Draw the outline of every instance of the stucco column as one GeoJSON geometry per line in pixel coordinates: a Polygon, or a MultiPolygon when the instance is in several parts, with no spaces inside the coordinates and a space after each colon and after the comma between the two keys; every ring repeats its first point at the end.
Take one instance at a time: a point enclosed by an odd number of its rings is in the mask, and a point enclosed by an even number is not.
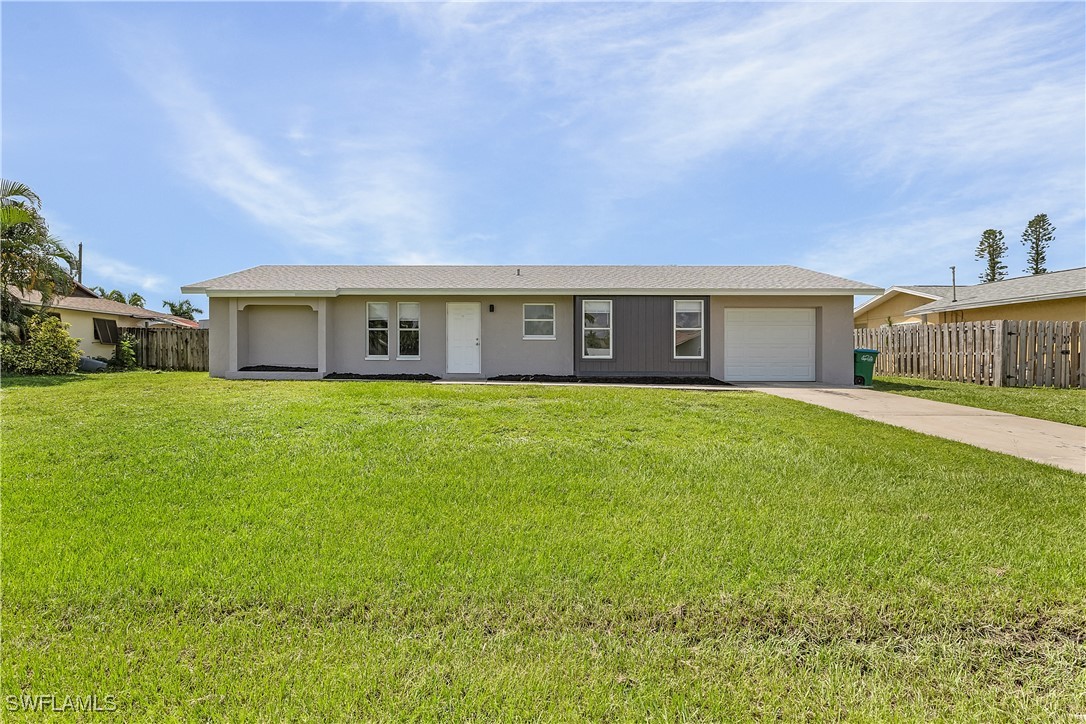
{"type": "Polygon", "coordinates": [[[232,374],[239,372],[238,327],[238,316],[239,312],[237,299],[232,297],[229,301],[228,325],[229,331],[229,361],[228,372],[232,374]]]}
{"type": "Polygon", "coordinates": [[[319,375],[324,376],[327,372],[327,333],[328,311],[328,300],[325,298],[320,298],[317,302],[316,308],[317,314],[317,370],[319,375]]]}

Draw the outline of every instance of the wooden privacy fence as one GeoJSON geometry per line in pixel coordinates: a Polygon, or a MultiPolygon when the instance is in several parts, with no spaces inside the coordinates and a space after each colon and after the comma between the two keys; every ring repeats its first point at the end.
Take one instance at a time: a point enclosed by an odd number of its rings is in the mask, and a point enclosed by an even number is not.
{"type": "Polygon", "coordinates": [[[209,367],[209,330],[189,328],[128,328],[121,331],[132,335],[135,340],[134,346],[137,363],[142,368],[184,371],[207,371],[209,367]]]}
{"type": "Polygon", "coordinates": [[[940,325],[912,324],[854,331],[854,346],[879,350],[874,374],[964,382],[993,386],[1025,387],[1036,386],[1065,388],[1086,386],[1086,355],[1083,348],[1083,334],[1086,322],[998,321],[949,323],[940,325]]]}

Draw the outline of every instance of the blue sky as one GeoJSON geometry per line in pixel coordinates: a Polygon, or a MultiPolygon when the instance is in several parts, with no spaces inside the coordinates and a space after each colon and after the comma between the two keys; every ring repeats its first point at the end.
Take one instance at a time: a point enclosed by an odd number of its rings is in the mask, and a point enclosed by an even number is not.
{"type": "Polygon", "coordinates": [[[875,284],[948,283],[951,263],[967,283],[982,271],[972,252],[984,228],[1005,230],[1012,276],[1021,273],[1026,258],[1018,236],[1033,214],[1047,212],[1057,227],[1050,270],[1086,264],[1086,18],[1083,4],[370,4],[346,3],[4,4],[2,9],[3,176],[27,183],[41,195],[52,227],[70,246],[85,243],[85,282],[141,293],[151,301],[180,298],[178,286],[261,263],[452,263],[797,264],[875,284]]]}

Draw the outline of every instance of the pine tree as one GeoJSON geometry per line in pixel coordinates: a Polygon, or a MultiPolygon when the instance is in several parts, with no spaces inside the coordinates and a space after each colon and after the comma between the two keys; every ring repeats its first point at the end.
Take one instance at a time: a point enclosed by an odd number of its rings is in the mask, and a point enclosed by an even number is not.
{"type": "Polygon", "coordinates": [[[1022,234],[1021,241],[1027,248],[1027,266],[1025,270],[1031,274],[1035,275],[1047,273],[1045,266],[1047,249],[1054,239],[1055,228],[1051,223],[1046,214],[1041,213],[1035,216],[1028,224],[1022,234]]]}
{"type": "Polygon", "coordinates": [[[984,231],[975,253],[975,258],[985,260],[986,268],[979,278],[982,283],[998,281],[1006,278],[1007,265],[1003,263],[1003,259],[1009,249],[1004,240],[1004,235],[1001,230],[989,229],[984,231]]]}

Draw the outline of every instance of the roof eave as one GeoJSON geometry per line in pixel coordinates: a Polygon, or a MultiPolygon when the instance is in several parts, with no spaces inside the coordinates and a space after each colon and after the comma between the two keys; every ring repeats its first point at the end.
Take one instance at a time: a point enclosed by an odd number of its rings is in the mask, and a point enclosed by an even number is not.
{"type": "Polygon", "coordinates": [[[899,294],[908,294],[933,300],[939,300],[939,296],[924,293],[905,287],[892,286],[883,293],[867,301],[854,309],[854,317],[875,306],[899,294]]]}
{"type": "Polygon", "coordinates": [[[1018,297],[978,302],[961,302],[948,305],[941,305],[933,306],[929,304],[907,311],[906,314],[926,314],[971,309],[1046,301],[1079,297],[1086,297],[1086,290],[1078,290],[1074,291],[1054,293],[1043,295],[1031,295],[1027,297],[1018,297]]]}
{"type": "Polygon", "coordinates": [[[23,302],[26,306],[39,307],[46,309],[57,309],[75,312],[123,317],[142,320],[160,320],[165,318],[150,312],[142,314],[112,310],[92,309],[88,309],[83,307],[61,303],[57,303],[52,299],[49,304],[43,305],[38,302],[23,302]]]}
{"type": "Polygon", "coordinates": [[[241,290],[221,289],[193,286],[185,286],[180,288],[183,294],[201,294],[210,297],[325,297],[370,295],[375,296],[411,295],[418,296],[455,296],[472,295],[505,296],[622,295],[664,296],[690,295],[695,296],[771,296],[778,295],[801,296],[851,296],[881,294],[885,290],[875,287],[837,288],[804,288],[734,289],[698,288],[603,288],[519,289],[497,288],[391,288],[387,289],[369,288],[344,288],[332,290],[241,290]]]}
{"type": "Polygon", "coordinates": [[[84,312],[90,314],[100,314],[116,316],[124,316],[136,319],[149,318],[144,316],[131,313],[107,310],[101,310],[89,309],[77,306],[50,301],[50,303],[43,305],[39,303],[29,302],[23,302],[28,306],[33,306],[40,307],[44,309],[57,309],[78,312],[84,312]]]}

